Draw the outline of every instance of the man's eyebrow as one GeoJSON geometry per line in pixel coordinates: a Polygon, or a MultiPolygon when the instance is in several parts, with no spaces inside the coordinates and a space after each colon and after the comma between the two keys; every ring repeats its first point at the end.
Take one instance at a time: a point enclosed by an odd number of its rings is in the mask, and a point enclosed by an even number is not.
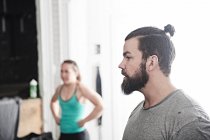
{"type": "Polygon", "coordinates": [[[123,56],[127,56],[125,55],[130,54],[130,52],[129,51],[125,51],[123,54],[123,56]]]}

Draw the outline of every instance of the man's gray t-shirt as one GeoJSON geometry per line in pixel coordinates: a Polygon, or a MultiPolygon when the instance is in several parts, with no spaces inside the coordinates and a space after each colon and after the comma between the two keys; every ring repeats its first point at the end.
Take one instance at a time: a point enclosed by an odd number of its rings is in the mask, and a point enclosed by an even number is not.
{"type": "Polygon", "coordinates": [[[123,136],[123,140],[210,140],[210,120],[208,116],[198,104],[189,97],[184,94],[181,90],[176,90],[158,104],[150,108],[146,109],[143,108],[144,101],[139,104],[134,110],[131,114],[127,123],[123,136]]]}

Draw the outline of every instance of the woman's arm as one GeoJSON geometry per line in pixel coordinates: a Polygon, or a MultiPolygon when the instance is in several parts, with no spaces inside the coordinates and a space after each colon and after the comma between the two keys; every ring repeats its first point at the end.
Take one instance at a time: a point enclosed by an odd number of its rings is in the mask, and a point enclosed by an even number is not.
{"type": "Polygon", "coordinates": [[[91,102],[94,106],[94,108],[90,114],[83,119],[84,120],[79,121],[79,125],[82,126],[84,126],[85,123],[97,118],[99,118],[102,114],[103,108],[103,104],[101,96],[95,91],[90,89],[83,84],[81,83],[77,84],[79,85],[78,88],[79,86],[79,91],[80,91],[82,96],[83,96],[91,102]]]}
{"type": "Polygon", "coordinates": [[[59,115],[60,113],[60,109],[59,104],[57,99],[58,97],[58,91],[57,93],[58,89],[57,87],[57,89],[51,100],[50,105],[51,111],[55,120],[56,124],[59,125],[60,123],[60,119],[59,115]]]}

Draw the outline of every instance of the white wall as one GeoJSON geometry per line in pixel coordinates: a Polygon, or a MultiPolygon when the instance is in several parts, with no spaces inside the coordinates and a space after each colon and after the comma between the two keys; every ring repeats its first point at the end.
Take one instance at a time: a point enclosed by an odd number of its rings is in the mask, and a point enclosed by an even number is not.
{"type": "Polygon", "coordinates": [[[210,92],[208,85],[210,78],[210,66],[208,63],[209,58],[208,57],[208,52],[210,44],[209,40],[210,24],[208,19],[210,10],[209,1],[180,1],[182,2],[158,0],[160,1],[144,1],[134,0],[130,1],[126,0],[122,1],[120,5],[116,4],[120,1],[116,0],[113,5],[113,11],[111,21],[111,28],[112,54],[115,59],[113,59],[113,75],[117,75],[114,79],[113,85],[114,103],[114,108],[115,112],[114,117],[115,126],[114,133],[114,140],[120,139],[122,138],[123,130],[127,120],[128,116],[133,109],[135,105],[143,99],[142,95],[140,93],[136,93],[130,97],[121,95],[119,87],[122,80],[119,70],[117,70],[117,66],[120,62],[122,58],[122,49],[124,37],[131,31],[142,26],[155,26],[163,29],[164,26],[169,23],[175,26],[176,31],[175,35],[172,39],[175,45],[177,56],[173,65],[171,77],[172,80],[177,87],[182,89],[200,103],[209,114],[210,114],[209,102],[210,92]]]}

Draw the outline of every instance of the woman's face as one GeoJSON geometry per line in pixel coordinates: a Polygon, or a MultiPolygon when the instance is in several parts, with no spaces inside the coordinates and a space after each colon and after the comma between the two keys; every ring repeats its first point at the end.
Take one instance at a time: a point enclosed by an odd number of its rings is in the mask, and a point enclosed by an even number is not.
{"type": "Polygon", "coordinates": [[[63,80],[64,84],[68,84],[73,83],[77,81],[77,74],[75,70],[73,69],[73,65],[72,64],[64,63],[61,65],[61,79],[63,80]]]}

